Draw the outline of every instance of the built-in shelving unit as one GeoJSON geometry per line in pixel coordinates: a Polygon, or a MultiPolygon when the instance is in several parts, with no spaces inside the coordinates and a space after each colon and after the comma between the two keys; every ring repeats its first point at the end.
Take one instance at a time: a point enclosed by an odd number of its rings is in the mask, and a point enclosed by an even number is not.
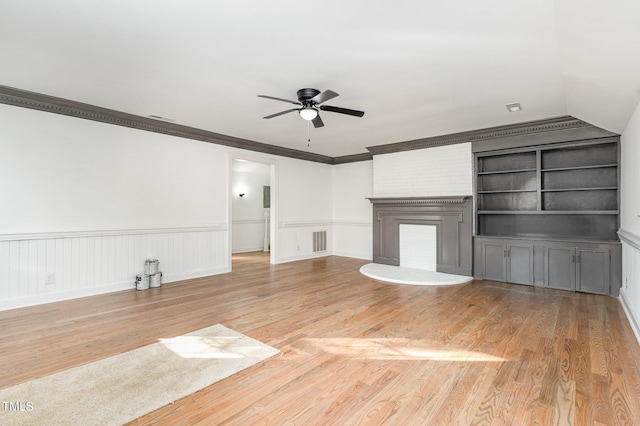
{"type": "Polygon", "coordinates": [[[476,229],[474,241],[474,277],[488,279],[576,291],[617,295],[620,285],[621,251],[617,233],[619,226],[619,137],[603,137],[576,141],[566,141],[507,149],[476,150],[475,194],[476,198],[476,229]]]}
{"type": "Polygon", "coordinates": [[[488,236],[547,237],[601,241],[617,241],[619,205],[618,176],[618,142],[613,140],[578,142],[509,151],[477,154],[477,236],[488,236]]]}

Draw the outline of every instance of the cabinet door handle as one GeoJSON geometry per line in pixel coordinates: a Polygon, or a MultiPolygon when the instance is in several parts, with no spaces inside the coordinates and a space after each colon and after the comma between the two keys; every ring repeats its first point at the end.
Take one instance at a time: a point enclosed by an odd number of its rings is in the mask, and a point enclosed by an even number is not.
{"type": "Polygon", "coordinates": [[[574,255],[572,255],[571,260],[572,263],[576,263],[576,256],[574,255]]]}
{"type": "Polygon", "coordinates": [[[576,263],[577,263],[579,264],[581,259],[579,258],[581,257],[579,253],[576,257],[576,263]]]}

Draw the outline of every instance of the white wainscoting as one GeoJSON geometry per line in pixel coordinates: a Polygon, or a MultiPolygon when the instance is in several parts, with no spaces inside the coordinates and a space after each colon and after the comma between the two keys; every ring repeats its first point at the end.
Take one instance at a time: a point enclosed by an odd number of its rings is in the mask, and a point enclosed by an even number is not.
{"type": "Polygon", "coordinates": [[[278,229],[278,242],[277,249],[279,262],[287,262],[331,255],[332,240],[333,227],[332,222],[314,221],[307,221],[303,222],[280,222],[278,229]],[[327,245],[328,251],[313,253],[313,233],[319,231],[327,231],[327,245]]]}
{"type": "Polygon", "coordinates": [[[620,298],[625,311],[638,341],[640,344],[640,236],[631,232],[621,229],[618,233],[622,243],[623,269],[623,283],[620,292],[620,298]]]}
{"type": "Polygon", "coordinates": [[[158,258],[164,282],[168,282],[228,272],[228,233],[225,225],[191,228],[175,228],[93,231],[0,235],[0,310],[8,309],[134,288],[136,275],[143,272],[145,259],[158,258]]]}
{"type": "Polygon", "coordinates": [[[372,227],[371,223],[341,221],[337,222],[312,221],[304,222],[280,222],[278,229],[279,234],[278,245],[278,256],[279,262],[285,262],[333,255],[372,260],[372,227]],[[313,253],[313,232],[327,231],[327,250],[313,253]]]}

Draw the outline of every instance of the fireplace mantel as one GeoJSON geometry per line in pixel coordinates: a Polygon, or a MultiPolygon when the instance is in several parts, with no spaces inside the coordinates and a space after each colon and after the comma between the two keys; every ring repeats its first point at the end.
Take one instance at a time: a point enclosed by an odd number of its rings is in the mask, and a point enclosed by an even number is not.
{"type": "Polygon", "coordinates": [[[368,198],[373,205],[373,262],[398,266],[400,262],[399,255],[399,225],[404,224],[431,225],[437,228],[437,271],[468,276],[472,276],[472,196],[448,196],[446,197],[402,197],[368,198]]]}
{"type": "Polygon", "coordinates": [[[375,205],[427,205],[450,204],[465,204],[470,197],[466,196],[456,196],[454,197],[393,197],[367,198],[375,205]]]}

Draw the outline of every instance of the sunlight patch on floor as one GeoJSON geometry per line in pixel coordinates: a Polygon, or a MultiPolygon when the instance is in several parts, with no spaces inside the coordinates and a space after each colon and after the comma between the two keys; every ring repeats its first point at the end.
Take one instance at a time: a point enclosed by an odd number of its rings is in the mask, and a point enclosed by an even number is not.
{"type": "Polygon", "coordinates": [[[438,349],[415,340],[402,338],[307,338],[303,340],[327,352],[337,355],[342,355],[359,359],[394,360],[422,360],[468,362],[503,362],[508,360],[490,354],[459,349],[438,349]]]}
{"type": "Polygon", "coordinates": [[[183,358],[230,359],[237,359],[247,357],[249,354],[243,352],[243,347],[235,347],[231,348],[238,338],[234,337],[212,337],[190,336],[178,336],[173,338],[159,339],[160,342],[169,350],[183,358]]]}

